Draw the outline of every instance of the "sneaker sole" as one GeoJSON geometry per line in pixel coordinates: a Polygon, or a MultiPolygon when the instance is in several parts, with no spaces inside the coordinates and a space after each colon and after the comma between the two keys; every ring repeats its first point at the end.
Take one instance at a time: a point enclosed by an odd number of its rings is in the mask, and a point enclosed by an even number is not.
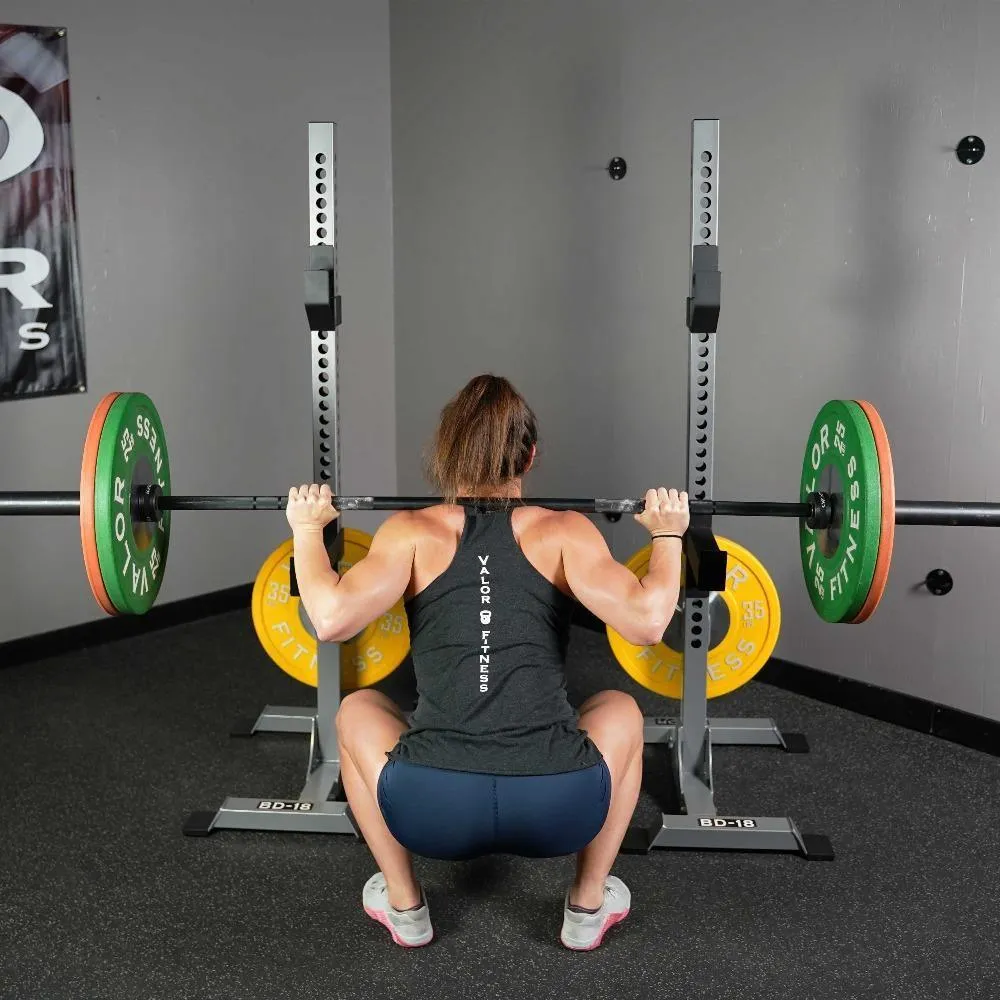
{"type": "Polygon", "coordinates": [[[434,933],[432,928],[429,936],[424,940],[407,941],[400,936],[384,911],[377,911],[364,906],[365,913],[372,919],[390,931],[393,941],[398,945],[405,948],[412,948],[423,947],[430,943],[434,937],[434,933]]]}
{"type": "Polygon", "coordinates": [[[568,943],[560,934],[560,940],[564,947],[570,950],[579,951],[589,951],[597,949],[602,943],[605,936],[610,929],[623,921],[629,914],[630,910],[626,910],[620,913],[612,914],[608,916],[600,929],[596,938],[592,943],[585,945],[574,944],[568,943]]]}

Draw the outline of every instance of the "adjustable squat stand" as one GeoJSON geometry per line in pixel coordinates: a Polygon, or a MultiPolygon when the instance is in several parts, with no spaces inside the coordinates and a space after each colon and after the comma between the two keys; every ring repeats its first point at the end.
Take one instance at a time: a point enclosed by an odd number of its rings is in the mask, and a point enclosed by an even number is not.
{"type": "MultiPolygon", "coordinates": [[[[715,808],[712,772],[712,745],[779,746],[790,752],[807,752],[806,740],[798,734],[782,734],[770,719],[707,719],[706,684],[683,684],[680,718],[647,717],[645,743],[665,746],[670,753],[683,814],[662,814],[659,830],[631,829],[621,849],[646,853],[652,848],[763,850],[801,853],[808,858],[831,858],[833,852],[826,837],[802,834],[789,818],[721,817],[715,808]]],[[[339,644],[318,642],[318,679],[316,708],[266,706],[257,719],[240,726],[232,735],[249,736],[259,733],[299,733],[311,735],[305,784],[296,799],[229,797],[217,811],[192,813],[183,827],[185,835],[205,836],[218,829],[357,834],[346,803],[340,797],[340,764],[335,721],[341,700],[339,644]]],[[[309,163],[310,263],[305,275],[306,309],[311,331],[315,478],[340,493],[337,334],[342,314],[337,278],[336,127],[333,123],[309,124],[309,163]]],[[[692,164],[691,296],[687,305],[690,336],[688,448],[688,478],[692,499],[707,499],[712,493],[715,340],[720,304],[720,275],[718,269],[718,121],[702,120],[693,123],[692,164]]],[[[726,589],[726,558],[712,535],[710,516],[694,520],[685,541],[686,591],[684,626],[684,675],[703,679],[708,669],[708,645],[699,636],[710,635],[710,593],[726,589]]],[[[339,518],[326,541],[334,559],[342,542],[339,518]]]]}
{"type": "MultiPolygon", "coordinates": [[[[710,636],[711,592],[726,590],[727,559],[713,536],[710,514],[693,518],[685,539],[684,664],[680,718],[646,717],[645,744],[665,745],[669,751],[682,814],[662,814],[660,829],[630,828],[622,848],[625,853],[644,853],[653,848],[713,849],[796,852],[811,860],[833,860],[832,846],[825,836],[801,833],[790,818],[736,817],[718,815],[715,805],[712,766],[712,745],[776,746],[792,753],[808,753],[808,744],[801,734],[782,734],[772,719],[708,719],[706,684],[710,636]]],[[[721,277],[718,267],[719,179],[719,121],[695,120],[692,127],[690,296],[687,309],[687,325],[690,332],[687,473],[690,498],[704,500],[713,492],[714,436],[715,339],[721,302],[721,277]]]]}
{"type": "MultiPolygon", "coordinates": [[[[228,797],[216,812],[193,812],[182,827],[185,835],[205,837],[217,829],[228,829],[357,834],[346,801],[330,800],[341,795],[339,753],[335,722],[341,699],[340,646],[336,643],[317,643],[317,703],[315,709],[267,705],[256,719],[234,729],[233,736],[251,736],[257,733],[301,733],[311,735],[305,784],[296,799],[228,797]]],[[[305,305],[311,331],[314,481],[328,483],[335,494],[340,494],[340,460],[337,332],[342,317],[337,275],[336,127],[335,123],[310,123],[308,133],[309,155],[309,265],[305,273],[305,305]]],[[[340,518],[328,528],[325,540],[335,565],[344,545],[340,518]]],[[[315,635],[306,615],[302,617],[307,629],[315,635]]]]}

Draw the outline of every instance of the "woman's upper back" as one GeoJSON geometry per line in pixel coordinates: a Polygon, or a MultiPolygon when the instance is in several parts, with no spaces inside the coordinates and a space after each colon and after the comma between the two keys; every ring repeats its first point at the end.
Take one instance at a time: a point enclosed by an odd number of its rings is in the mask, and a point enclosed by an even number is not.
{"type": "MultiPolygon", "coordinates": [[[[466,508],[455,505],[441,505],[414,512],[408,516],[414,541],[414,553],[410,584],[405,595],[408,600],[423,591],[447,570],[454,560],[467,525],[466,508]]],[[[538,507],[516,505],[509,511],[514,540],[529,563],[536,571],[566,595],[572,595],[562,565],[562,542],[565,514],[538,507]]],[[[499,511],[500,516],[506,516],[506,512],[499,511]]]]}

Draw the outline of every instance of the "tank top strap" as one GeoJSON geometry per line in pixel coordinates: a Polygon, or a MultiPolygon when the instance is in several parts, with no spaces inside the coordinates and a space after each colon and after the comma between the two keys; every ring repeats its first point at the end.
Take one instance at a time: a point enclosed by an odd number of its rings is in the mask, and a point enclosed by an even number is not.
{"type": "Polygon", "coordinates": [[[471,505],[465,509],[466,522],[464,531],[458,547],[459,552],[473,544],[481,544],[486,541],[493,545],[510,549],[519,549],[512,526],[513,505],[507,508],[493,509],[471,505]]]}

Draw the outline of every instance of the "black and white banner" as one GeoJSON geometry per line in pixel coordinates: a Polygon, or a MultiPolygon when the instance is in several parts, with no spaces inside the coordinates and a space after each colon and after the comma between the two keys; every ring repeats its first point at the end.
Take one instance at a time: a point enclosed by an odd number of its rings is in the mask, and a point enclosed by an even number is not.
{"type": "Polygon", "coordinates": [[[85,388],[83,300],[79,265],[70,119],[67,41],[64,29],[0,25],[0,400],[77,392],[85,388]]]}

